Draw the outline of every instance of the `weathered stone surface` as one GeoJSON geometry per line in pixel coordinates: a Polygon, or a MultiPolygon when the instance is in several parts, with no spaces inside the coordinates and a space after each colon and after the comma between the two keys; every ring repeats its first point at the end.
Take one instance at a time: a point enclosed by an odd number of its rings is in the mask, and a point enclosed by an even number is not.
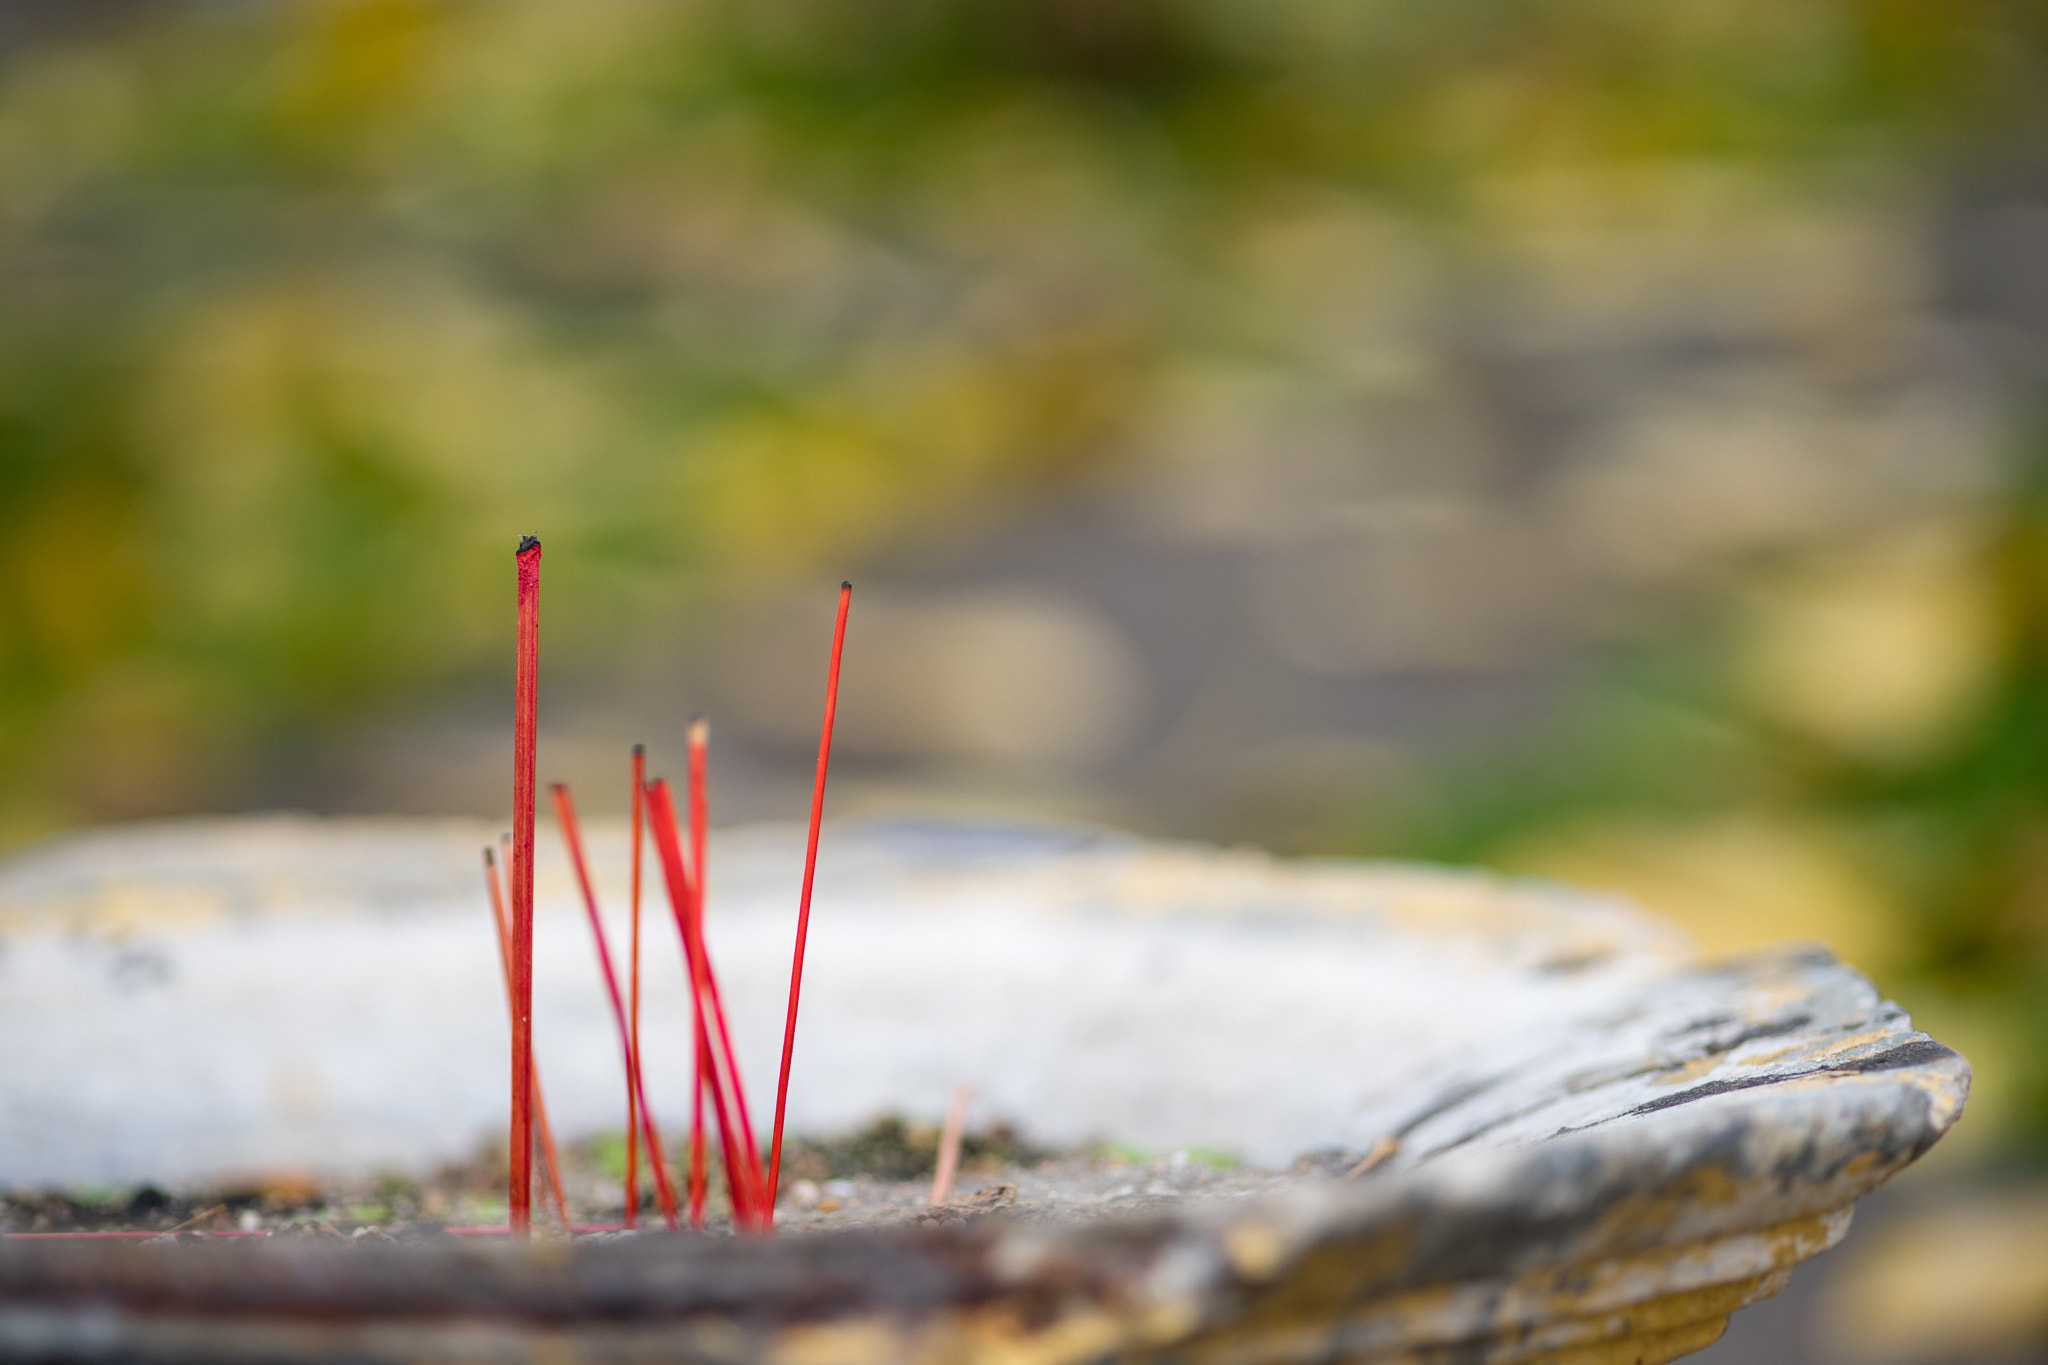
{"type": "MultiPolygon", "coordinates": [[[[1133,1216],[858,1231],[762,1241],[656,1237],[570,1246],[214,1244],[165,1248],[0,1241],[0,1355],[48,1358],[474,1360],[1377,1362],[1652,1362],[1710,1343],[1732,1310],[1779,1289],[1789,1268],[1842,1236],[1854,1201],[1928,1149],[1961,1111],[1969,1070],[1852,971],[1816,949],[1703,965],[1655,924],[1607,901],[1465,874],[1270,860],[1078,834],[896,825],[844,832],[827,854],[839,888],[822,909],[854,961],[811,998],[804,1041],[837,1067],[864,1056],[866,1077],[811,1113],[832,1123],[836,1104],[910,1104],[962,1073],[1054,1127],[1226,1143],[1259,1157],[1319,1147],[1392,1154],[1352,1180],[1312,1176],[1266,1200],[1195,1202],[1133,1216]]],[[[374,838],[312,825],[269,826],[264,857],[215,826],[154,846],[233,910],[179,930],[149,928],[148,873],[117,839],[43,854],[0,875],[9,975],[23,958],[62,973],[65,941],[91,947],[110,877],[169,966],[155,1022],[206,1039],[209,953],[301,950],[308,925],[331,947],[371,931],[403,950],[431,948],[459,892],[352,903],[346,866],[331,872],[320,909],[262,893],[267,857],[300,858],[344,840],[374,863],[374,838]]],[[[781,874],[782,835],[726,842],[729,961],[772,963],[781,874]]],[[[72,1123],[33,1065],[0,1058],[0,1087],[14,1116],[40,1097],[72,1123]]],[[[447,841],[413,829],[402,836],[428,888],[447,841]]],[[[259,1136],[293,1155],[294,1128],[257,1117],[259,1136]]],[[[105,1103],[86,1118],[147,1122],[105,1103]]]]}

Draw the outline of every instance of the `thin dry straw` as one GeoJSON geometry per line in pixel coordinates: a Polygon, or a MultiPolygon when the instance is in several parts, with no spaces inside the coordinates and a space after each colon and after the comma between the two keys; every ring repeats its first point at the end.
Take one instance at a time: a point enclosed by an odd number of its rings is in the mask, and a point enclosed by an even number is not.
{"type": "Polygon", "coordinates": [[[648,788],[649,820],[654,832],[672,908],[677,921],[692,982],[694,1007],[714,1043],[708,1047],[710,1065],[703,1072],[719,1127],[736,1227],[751,1229],[765,1228],[757,1192],[762,1177],[757,1153],[750,1153],[736,1112],[745,1109],[743,1088],[719,1005],[719,998],[697,922],[689,912],[691,893],[676,825],[676,815],[667,783],[659,779],[648,788]]]}
{"type": "Polygon", "coordinates": [[[522,1235],[530,1229],[532,1117],[529,1106],[533,1069],[532,1028],[532,972],[535,757],[537,726],[538,616],[538,577],[542,550],[537,537],[523,536],[516,551],[518,603],[513,796],[513,843],[510,873],[512,996],[512,1047],[510,1163],[508,1199],[512,1231],[522,1235]]]}
{"type": "Polygon", "coordinates": [[[929,1199],[930,1206],[940,1206],[946,1203],[957,1173],[964,1132],[965,1120],[972,1094],[970,1087],[962,1085],[956,1091],[945,1120],[941,1135],[934,1179],[929,1199]]]}
{"type": "MultiPolygon", "coordinates": [[[[629,1022],[612,963],[593,884],[590,877],[573,800],[566,785],[557,783],[551,787],[551,796],[587,912],[603,980],[619,1032],[628,1101],[628,1130],[631,1134],[636,1119],[646,1124],[661,1207],[671,1228],[676,1224],[676,1201],[660,1156],[660,1143],[652,1115],[644,1103],[644,1092],[639,1093],[639,1072],[629,1022]]],[[[634,1190],[627,1190],[627,1215],[632,1217],[634,1190]]]]}
{"type": "Polygon", "coordinates": [[[824,796],[828,775],[846,626],[852,588],[850,582],[842,582],[829,665],[823,718],[808,830],[805,867],[803,877],[771,1141],[767,1187],[771,1205],[779,1192],[779,1172],[788,1086],[798,1012],[824,796]]]}
{"type": "MultiPolygon", "coordinates": [[[[558,1154],[546,1108],[539,1071],[536,1065],[530,1072],[532,1107],[541,1142],[543,1159],[549,1190],[559,1222],[566,1228],[570,1226],[558,1154]]],[[[485,872],[508,1003],[508,1014],[512,1012],[513,990],[511,955],[511,932],[496,861],[487,846],[483,851],[485,872]]]]}

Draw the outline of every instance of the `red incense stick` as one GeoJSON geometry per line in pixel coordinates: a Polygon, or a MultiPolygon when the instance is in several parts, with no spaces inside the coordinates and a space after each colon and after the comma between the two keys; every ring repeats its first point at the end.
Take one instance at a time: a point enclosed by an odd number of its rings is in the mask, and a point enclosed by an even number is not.
{"type": "MultiPolygon", "coordinates": [[[[700,715],[693,720],[688,732],[688,762],[690,789],[689,817],[691,866],[695,874],[695,894],[692,908],[700,946],[705,942],[705,907],[708,896],[708,782],[707,777],[708,721],[700,715]]],[[[759,1212],[763,1221],[772,1222],[772,1195],[767,1194],[757,1144],[738,1078],[736,1058],[716,977],[707,952],[704,956],[704,980],[710,1006],[709,1015],[715,1026],[731,1080],[740,1133],[743,1142],[749,1179],[763,1198],[759,1212]]]]}
{"type": "MultiPolygon", "coordinates": [[[[690,1144],[689,1203],[692,1228],[702,1230],[707,1186],[706,1115],[707,1086],[714,1070],[703,1009],[697,1009],[694,1016],[694,1076],[690,1144]]],[[[687,911],[702,936],[705,885],[702,850],[694,850],[687,865],[690,878],[690,897],[687,911]]],[[[706,741],[705,723],[701,717],[693,717],[688,733],[689,754],[700,754],[706,741]]],[[[699,1001],[699,984],[693,972],[691,984],[693,1003],[699,1001]]]]}
{"type": "Polygon", "coordinates": [[[531,1223],[532,1072],[532,969],[535,752],[537,731],[538,579],[542,550],[537,537],[522,537],[516,553],[518,609],[513,790],[513,844],[510,874],[512,994],[512,1053],[509,1199],[510,1223],[515,1233],[526,1234],[531,1223]]]}
{"type": "Polygon", "coordinates": [[[824,795],[828,774],[846,626],[852,588],[850,582],[842,583],[828,671],[826,695],[810,814],[804,869],[770,1149],[767,1190],[771,1203],[779,1194],[779,1172],[788,1085],[798,1013],[824,795]]]}
{"type": "MultiPolygon", "coordinates": [[[[699,922],[691,910],[701,891],[701,881],[694,888],[685,865],[670,792],[665,781],[658,780],[648,788],[649,814],[685,953],[698,1039],[697,1082],[700,1103],[708,1095],[726,1156],[728,1185],[736,1224],[745,1226],[751,1207],[744,1169],[734,1153],[739,1134],[728,1107],[727,1090],[711,1046],[709,1013],[715,1008],[705,982],[708,975],[699,922]]],[[[692,1170],[693,1226],[702,1227],[703,1161],[701,1147],[693,1153],[692,1170]]]]}
{"type": "MultiPolygon", "coordinates": [[[[715,1081],[711,1051],[700,1010],[696,1023],[697,1043],[693,1074],[695,1081],[693,1095],[692,1124],[688,1179],[689,1216],[693,1230],[702,1230],[708,1181],[708,1165],[705,1128],[706,1097],[715,1081]]],[[[700,997],[694,978],[692,984],[693,1002],[700,997]]]]}
{"type": "MultiPolygon", "coordinates": [[[[645,745],[635,744],[632,749],[630,808],[630,859],[629,1066],[628,1123],[626,1136],[625,1207],[624,1222],[628,1229],[637,1226],[638,1198],[638,1156],[641,1038],[641,913],[645,745]]],[[[659,1143],[650,1143],[651,1160],[662,1160],[659,1143]]],[[[673,1226],[674,1212],[665,1207],[664,1212],[673,1226]]]]}
{"type": "MultiPolygon", "coordinates": [[[[533,1114],[539,1133],[548,1188],[561,1226],[570,1227],[558,1153],[546,1108],[538,1065],[531,1070],[531,1097],[533,1114]]],[[[509,1013],[513,1000],[510,926],[496,861],[487,846],[483,852],[487,886],[492,907],[502,971],[505,982],[509,1013]]]]}
{"type": "MultiPolygon", "coordinates": [[[[694,718],[687,734],[689,797],[688,818],[689,840],[689,865],[695,881],[692,914],[700,946],[705,943],[705,909],[708,897],[708,787],[707,776],[708,720],[701,716],[694,718]]],[[[708,1017],[713,1021],[724,1056],[730,1060],[734,1055],[715,975],[706,952],[703,961],[703,978],[709,1006],[708,1017]]],[[[748,1151],[756,1151],[749,1118],[743,1104],[736,1113],[748,1151]]]]}
{"type": "Polygon", "coordinates": [[[673,803],[666,781],[658,780],[648,788],[649,815],[693,985],[693,1003],[700,1018],[707,1016],[709,1066],[704,1069],[711,1105],[718,1123],[736,1226],[751,1229],[766,1228],[757,1192],[762,1178],[758,1155],[749,1149],[742,1126],[745,1100],[741,1081],[700,928],[690,910],[692,894],[684,864],[673,803]]]}
{"type": "MultiPolygon", "coordinates": [[[[705,1132],[705,1104],[709,1086],[713,1084],[711,1055],[700,1008],[695,1021],[695,1055],[693,1063],[693,1098],[688,1177],[689,1218],[693,1229],[702,1230],[708,1178],[705,1132]]],[[[693,1003],[700,997],[694,977],[691,984],[693,1003]]]]}
{"type": "MultiPolygon", "coordinates": [[[[590,878],[572,798],[566,785],[557,783],[551,787],[552,799],[588,915],[603,980],[619,1032],[626,1083],[629,1126],[638,1118],[646,1123],[661,1207],[671,1227],[676,1222],[676,1201],[660,1156],[660,1144],[651,1113],[644,1104],[644,1093],[636,1096],[639,1082],[630,1026],[611,960],[593,884],[590,878]]],[[[628,1208],[629,1216],[633,1207],[629,1197],[628,1208]]]]}

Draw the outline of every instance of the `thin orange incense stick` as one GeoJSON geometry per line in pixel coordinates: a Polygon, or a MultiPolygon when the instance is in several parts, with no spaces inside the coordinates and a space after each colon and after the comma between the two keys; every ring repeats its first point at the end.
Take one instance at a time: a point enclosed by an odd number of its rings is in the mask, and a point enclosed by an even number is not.
{"type": "Polygon", "coordinates": [[[699,1016],[709,1015],[707,1031],[717,1044],[708,1048],[711,1064],[704,1070],[711,1105],[719,1126],[736,1226],[749,1229],[764,1227],[757,1192],[761,1176],[757,1153],[751,1159],[736,1112],[745,1106],[743,1087],[723,1021],[714,980],[698,924],[689,912],[692,895],[684,864],[673,803],[666,781],[658,780],[648,788],[649,815],[693,985],[693,1002],[699,1016]]]}
{"type": "MultiPolygon", "coordinates": [[[[531,1075],[531,1096],[534,1119],[539,1132],[549,1191],[561,1226],[566,1230],[570,1225],[558,1154],[546,1108],[538,1067],[534,1066],[531,1075]]],[[[492,851],[487,846],[483,851],[486,879],[492,907],[502,971],[504,976],[509,1012],[512,1004],[513,990],[510,943],[511,936],[504,896],[492,851]]]]}
{"type": "MultiPolygon", "coordinates": [[[[690,790],[689,820],[692,867],[696,876],[693,910],[700,945],[705,942],[705,907],[708,896],[708,789],[707,773],[708,721],[702,716],[695,717],[688,733],[688,759],[690,790]]],[[[736,1058],[715,974],[706,951],[704,958],[704,977],[710,1010],[731,1081],[749,1180],[762,1199],[759,1212],[764,1222],[772,1223],[772,1196],[767,1194],[760,1153],[738,1077],[736,1058]]]]}
{"type": "MultiPolygon", "coordinates": [[[[628,1126],[626,1135],[625,1208],[624,1221],[628,1229],[637,1226],[638,1200],[638,1147],[641,1043],[640,1036],[641,1002],[641,914],[645,746],[634,744],[631,758],[630,843],[629,1064],[628,1126]]],[[[655,1161],[662,1160],[658,1142],[650,1145],[650,1155],[655,1161]]],[[[673,1211],[664,1208],[672,1225],[674,1220],[673,1211]]]]}
{"type": "Polygon", "coordinates": [[[537,537],[523,536],[516,551],[518,608],[513,791],[513,846],[510,873],[512,993],[512,1051],[509,1201],[511,1227],[516,1236],[528,1233],[531,1221],[532,1073],[532,970],[535,750],[537,733],[538,587],[541,547],[537,537]]]}
{"type": "Polygon", "coordinates": [[[650,1152],[654,1154],[656,1179],[663,1212],[672,1227],[675,1223],[675,1198],[659,1156],[659,1140],[642,1095],[640,1105],[633,1104],[638,1080],[626,1011],[611,960],[594,889],[589,873],[573,801],[565,784],[553,784],[551,796],[587,912],[605,986],[619,1032],[629,1105],[629,1125],[639,1113],[648,1126],[650,1152]]]}
{"type": "Polygon", "coordinates": [[[798,1013],[823,803],[828,774],[846,626],[852,588],[850,582],[842,582],[829,665],[823,718],[810,815],[805,864],[801,892],[769,1159],[767,1192],[771,1202],[779,1196],[779,1171],[787,1093],[798,1013]]]}

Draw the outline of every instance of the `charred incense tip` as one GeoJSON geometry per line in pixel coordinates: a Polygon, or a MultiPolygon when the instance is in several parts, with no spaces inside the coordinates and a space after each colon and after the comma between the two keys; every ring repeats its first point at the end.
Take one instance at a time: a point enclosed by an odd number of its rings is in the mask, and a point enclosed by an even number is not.
{"type": "Polygon", "coordinates": [[[632,746],[632,754],[635,756],[644,756],[646,749],[644,744],[637,743],[632,746]]]}
{"type": "Polygon", "coordinates": [[[483,858],[486,865],[494,867],[495,863],[494,851],[491,847],[487,846],[483,850],[483,858]]]}
{"type": "Polygon", "coordinates": [[[561,782],[550,783],[550,790],[551,794],[558,794],[566,791],[566,785],[561,782]]]}
{"type": "Polygon", "coordinates": [[[843,592],[850,592],[853,586],[850,581],[842,581],[841,588],[843,592]]]}
{"type": "Polygon", "coordinates": [[[516,554],[523,555],[531,551],[537,551],[542,547],[538,537],[531,535],[525,535],[520,538],[516,554]]]}

